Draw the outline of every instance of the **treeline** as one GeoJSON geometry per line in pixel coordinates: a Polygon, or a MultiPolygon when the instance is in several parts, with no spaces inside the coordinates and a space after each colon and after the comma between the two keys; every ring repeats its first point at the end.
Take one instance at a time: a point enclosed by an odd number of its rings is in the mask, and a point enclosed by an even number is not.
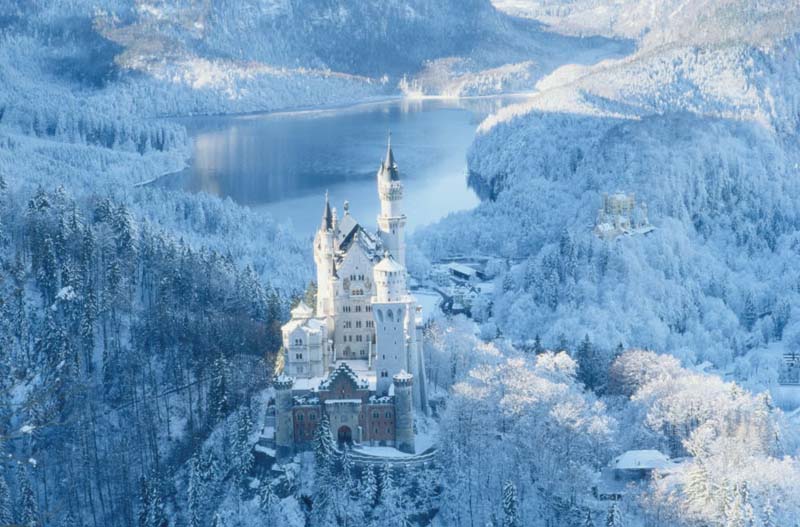
{"type": "MultiPolygon", "coordinates": [[[[60,189],[51,192],[41,189],[29,196],[9,196],[0,177],[0,439],[5,452],[0,479],[0,508],[17,522],[32,526],[56,524],[106,526],[138,526],[142,504],[140,488],[143,475],[166,482],[216,425],[267,382],[280,341],[279,327],[289,303],[248,268],[236,268],[230,256],[192,247],[134,219],[124,204],[100,197],[77,202],[60,189]]],[[[166,499],[170,492],[168,485],[158,499],[166,499]]]]}

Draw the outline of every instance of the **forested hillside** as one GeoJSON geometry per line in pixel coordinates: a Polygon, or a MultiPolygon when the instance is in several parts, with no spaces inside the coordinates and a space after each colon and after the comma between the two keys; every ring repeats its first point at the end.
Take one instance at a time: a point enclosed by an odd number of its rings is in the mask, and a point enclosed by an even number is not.
{"type": "MultiPolygon", "coordinates": [[[[23,525],[53,524],[56,519],[72,518],[65,525],[134,525],[140,510],[142,485],[146,485],[150,500],[163,500],[172,492],[171,476],[225,417],[268,381],[279,345],[279,324],[285,317],[288,302],[247,267],[238,266],[231,258],[209,250],[193,248],[147,223],[134,220],[125,205],[105,198],[75,201],[63,189],[9,194],[2,180],[2,256],[0,260],[0,364],[2,368],[0,405],[4,410],[2,430],[6,468],[19,467],[3,476],[21,502],[17,517],[23,525]],[[35,490],[32,501],[24,495],[30,487],[35,490]]],[[[9,509],[9,497],[0,495],[0,511],[9,509]]]]}
{"type": "MultiPolygon", "coordinates": [[[[800,121],[796,96],[800,51],[790,24],[771,25],[773,18],[751,20],[753,37],[704,45],[643,46],[634,56],[587,68],[568,66],[539,82],[540,93],[529,103],[508,107],[482,123],[469,156],[471,182],[486,200],[475,211],[450,217],[418,238],[432,256],[456,253],[467,239],[481,254],[511,257],[516,263],[498,277],[489,324],[518,342],[531,341],[537,332],[547,346],[575,350],[586,334],[609,362],[617,345],[642,346],[672,354],[689,364],[706,362],[761,390],[775,384],[782,351],[793,349],[797,344],[798,278],[790,262],[796,258],[797,202],[797,167],[800,156],[795,139],[800,121]],[[613,242],[600,241],[592,231],[603,193],[630,192],[647,205],[654,231],[646,236],[623,237],[613,242]]],[[[707,37],[727,23],[722,18],[705,27],[707,37]]]]}

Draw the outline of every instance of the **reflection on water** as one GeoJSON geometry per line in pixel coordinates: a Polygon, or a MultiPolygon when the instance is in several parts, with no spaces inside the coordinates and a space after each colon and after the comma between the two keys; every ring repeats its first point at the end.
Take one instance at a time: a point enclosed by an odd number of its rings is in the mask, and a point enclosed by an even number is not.
{"type": "Polygon", "coordinates": [[[405,185],[405,206],[410,228],[437,220],[450,212],[470,208],[477,204],[477,196],[467,187],[465,156],[477,125],[484,116],[511,102],[511,97],[450,100],[402,100],[364,104],[346,108],[242,116],[202,117],[183,120],[194,142],[194,155],[189,167],[182,173],[162,179],[157,184],[219,195],[270,213],[279,220],[289,219],[302,234],[309,234],[317,227],[325,190],[329,190],[333,202],[341,207],[343,200],[350,200],[352,214],[366,225],[374,225],[379,208],[374,177],[384,152],[387,133],[391,129],[394,151],[405,185]]]}

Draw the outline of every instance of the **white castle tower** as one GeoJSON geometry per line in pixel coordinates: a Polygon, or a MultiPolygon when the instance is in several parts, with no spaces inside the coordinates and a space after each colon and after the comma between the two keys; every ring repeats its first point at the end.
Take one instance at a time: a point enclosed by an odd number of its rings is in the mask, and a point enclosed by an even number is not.
{"type": "Polygon", "coordinates": [[[374,278],[376,293],[371,302],[375,323],[377,345],[375,363],[375,368],[377,379],[377,393],[388,394],[393,375],[401,371],[409,371],[408,348],[414,330],[413,324],[415,300],[406,293],[406,269],[387,252],[383,259],[374,268],[374,278]]]}
{"type": "Polygon", "coordinates": [[[395,162],[391,146],[391,136],[390,134],[385,159],[378,170],[377,177],[378,192],[381,205],[381,212],[377,219],[379,234],[384,246],[401,266],[405,266],[405,245],[404,230],[406,223],[406,217],[402,210],[403,186],[400,180],[398,168],[395,162]]]}
{"type": "Polygon", "coordinates": [[[317,270],[317,281],[318,287],[316,307],[316,316],[322,317],[333,315],[333,290],[330,286],[331,279],[335,276],[335,263],[334,259],[335,253],[335,232],[334,217],[330,205],[327,191],[325,197],[325,204],[320,228],[317,232],[314,242],[314,257],[317,270]]]}

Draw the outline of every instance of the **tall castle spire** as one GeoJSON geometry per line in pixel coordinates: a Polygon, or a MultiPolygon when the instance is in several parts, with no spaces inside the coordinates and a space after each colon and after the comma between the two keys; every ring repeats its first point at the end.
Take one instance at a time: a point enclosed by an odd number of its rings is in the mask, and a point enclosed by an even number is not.
{"type": "Polygon", "coordinates": [[[381,212],[378,219],[379,234],[385,247],[400,265],[405,266],[405,252],[404,229],[406,222],[406,217],[402,212],[403,185],[400,179],[397,163],[394,158],[391,143],[391,132],[387,142],[386,155],[377,173],[377,184],[381,207],[381,212]]]}
{"type": "Polygon", "coordinates": [[[321,228],[323,230],[329,230],[333,228],[333,216],[332,211],[330,205],[328,192],[326,189],[325,198],[325,204],[322,217],[321,228]]]}
{"type": "Polygon", "coordinates": [[[379,173],[379,177],[383,178],[389,181],[398,181],[400,180],[398,168],[394,158],[391,143],[391,132],[389,132],[387,144],[387,149],[384,161],[382,163],[379,173]]]}

